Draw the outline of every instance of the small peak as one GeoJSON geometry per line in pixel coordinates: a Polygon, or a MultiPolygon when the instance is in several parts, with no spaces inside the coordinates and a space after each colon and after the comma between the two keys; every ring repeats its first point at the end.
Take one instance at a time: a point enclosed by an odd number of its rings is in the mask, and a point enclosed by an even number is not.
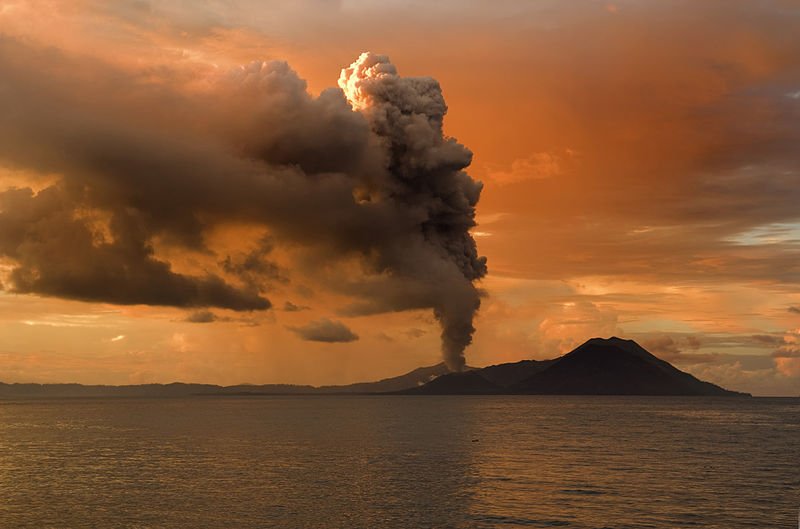
{"type": "Polygon", "coordinates": [[[587,343],[634,343],[634,341],[621,338],[614,336],[608,337],[610,338],[595,337],[588,340],[587,343]]]}
{"type": "Polygon", "coordinates": [[[615,336],[613,336],[609,338],[609,341],[616,341],[626,343],[635,343],[634,340],[626,339],[615,336]]]}

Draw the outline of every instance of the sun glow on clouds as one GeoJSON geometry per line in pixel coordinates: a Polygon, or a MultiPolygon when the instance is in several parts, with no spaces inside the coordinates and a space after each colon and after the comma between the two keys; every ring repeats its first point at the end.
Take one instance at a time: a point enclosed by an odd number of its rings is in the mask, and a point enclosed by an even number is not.
{"type": "Polygon", "coordinates": [[[570,170],[577,161],[578,153],[570,149],[564,149],[563,152],[538,152],[526,157],[513,160],[510,167],[505,169],[490,165],[485,168],[489,178],[498,185],[507,185],[532,180],[554,178],[570,170]]]}
{"type": "Polygon", "coordinates": [[[729,238],[728,240],[735,244],[745,246],[771,245],[774,244],[792,244],[797,245],[800,249],[800,222],[795,223],[775,223],[753,227],[743,232],[729,238]]]}
{"type": "Polygon", "coordinates": [[[29,319],[21,320],[21,322],[28,326],[35,326],[58,327],[71,328],[92,327],[105,326],[101,320],[102,316],[97,314],[54,314],[45,316],[39,319],[29,319]]]}

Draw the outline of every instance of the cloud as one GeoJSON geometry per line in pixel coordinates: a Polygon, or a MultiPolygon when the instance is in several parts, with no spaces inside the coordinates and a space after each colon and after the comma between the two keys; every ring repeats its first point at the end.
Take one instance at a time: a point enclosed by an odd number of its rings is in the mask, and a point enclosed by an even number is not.
{"type": "MultiPolygon", "coordinates": [[[[755,282],[789,290],[800,281],[800,239],[796,236],[800,195],[800,155],[794,146],[800,142],[800,105],[784,95],[800,87],[800,71],[796,67],[800,44],[791,38],[793,22],[782,9],[740,1],[725,4],[709,3],[681,10],[677,1],[625,10],[625,16],[604,17],[583,5],[554,9],[546,20],[560,31],[531,28],[519,37],[501,36],[533,20],[532,10],[503,24],[490,25],[484,32],[485,61],[473,60],[483,74],[480,90],[458,94],[470,100],[474,114],[499,117],[507,141],[500,146],[486,138],[480,152],[491,184],[514,180],[514,186],[493,185],[491,207],[512,214],[490,230],[494,235],[480,244],[509,275],[534,279],[568,279],[602,275],[665,284],[692,281],[719,284],[733,281],[755,282]],[[791,225],[796,227],[778,243],[735,245],[730,242],[756,229],[791,225]],[[559,163],[555,157],[568,147],[579,153],[556,177],[534,178],[552,174],[559,163]],[[688,26],[688,19],[710,15],[718,24],[688,26]],[[741,48],[741,34],[748,34],[758,51],[750,54],[741,48]],[[581,34],[589,46],[577,45],[568,35],[581,34]],[[499,55],[510,61],[501,63],[490,59],[499,55]]],[[[472,130],[480,136],[480,124],[472,130]]]]}
{"type": "Polygon", "coordinates": [[[800,307],[792,306],[791,305],[788,309],[788,312],[796,314],[800,314],[800,307]]]}
{"type": "Polygon", "coordinates": [[[724,356],[717,353],[699,353],[697,352],[687,353],[686,349],[695,351],[701,347],[703,343],[703,339],[697,335],[678,336],[668,335],[664,335],[647,337],[641,340],[641,345],[653,354],[666,361],[682,365],[691,365],[717,363],[725,360],[724,356]]]}
{"type": "Polygon", "coordinates": [[[772,353],[773,358],[800,358],[800,329],[794,329],[786,332],[782,340],[782,345],[772,353]]]}
{"type": "Polygon", "coordinates": [[[570,161],[576,154],[567,148],[563,154],[551,152],[537,152],[525,158],[515,159],[511,164],[510,168],[506,170],[490,167],[487,170],[489,177],[495,182],[501,185],[506,185],[530,180],[551,178],[560,174],[565,170],[570,161]]]}
{"type": "Polygon", "coordinates": [[[784,343],[784,340],[782,336],[774,335],[752,335],[751,337],[753,341],[759,344],[772,345],[779,345],[784,343]]]}
{"type": "Polygon", "coordinates": [[[427,334],[428,333],[424,330],[417,328],[412,328],[403,332],[403,334],[409,338],[414,339],[420,338],[421,337],[427,334]]]}
{"type": "Polygon", "coordinates": [[[310,307],[295,304],[290,301],[286,301],[283,306],[283,310],[287,312],[297,312],[310,309],[308,308],[310,307]]]}
{"type": "Polygon", "coordinates": [[[665,359],[676,357],[681,354],[681,348],[677,341],[670,336],[659,336],[642,341],[642,346],[650,352],[665,359]]]}
{"type": "Polygon", "coordinates": [[[237,277],[254,291],[265,291],[272,283],[288,283],[286,272],[275,263],[267,259],[276,244],[271,237],[265,236],[258,243],[256,248],[245,254],[233,258],[229,255],[218,264],[226,272],[237,277]]]}
{"type": "Polygon", "coordinates": [[[323,318],[312,322],[300,327],[289,327],[287,328],[304,340],[309,341],[332,343],[344,343],[356,341],[360,338],[341,322],[323,318]]]}
{"type": "Polygon", "coordinates": [[[783,339],[784,344],[775,351],[772,356],[774,360],[776,370],[785,377],[796,379],[800,385],[800,328],[786,331],[783,339]]]}
{"type": "Polygon", "coordinates": [[[800,378],[800,357],[797,356],[793,357],[775,357],[776,368],[779,373],[787,377],[796,377],[800,378]]]}
{"type": "Polygon", "coordinates": [[[592,337],[617,335],[621,334],[618,324],[620,315],[613,308],[598,305],[588,301],[578,301],[576,302],[567,302],[559,304],[540,321],[536,329],[537,353],[542,356],[551,357],[563,354],[578,346],[584,341],[592,337]]]}
{"type": "Polygon", "coordinates": [[[375,337],[381,340],[388,342],[393,342],[395,341],[393,337],[382,331],[379,331],[379,332],[375,334],[375,337]]]}
{"type": "Polygon", "coordinates": [[[213,312],[206,310],[201,310],[190,313],[184,321],[192,323],[211,323],[218,320],[218,318],[213,312]]]}
{"type": "Polygon", "coordinates": [[[779,370],[775,368],[748,369],[741,363],[734,360],[719,364],[699,364],[691,367],[687,370],[698,378],[718,384],[723,387],[740,391],[750,392],[757,395],[789,395],[796,394],[798,387],[797,379],[789,379],[779,370]]]}

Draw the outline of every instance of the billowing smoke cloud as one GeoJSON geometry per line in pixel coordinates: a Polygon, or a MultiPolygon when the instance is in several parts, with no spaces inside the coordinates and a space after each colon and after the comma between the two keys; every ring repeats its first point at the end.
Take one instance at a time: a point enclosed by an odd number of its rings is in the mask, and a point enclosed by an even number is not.
{"type": "Polygon", "coordinates": [[[142,227],[133,216],[124,211],[114,212],[109,221],[109,228],[113,234],[113,240],[102,239],[90,229],[86,218],[80,218],[80,210],[60,185],[47,188],[34,195],[30,189],[13,189],[0,193],[0,254],[12,258],[17,264],[9,276],[16,292],[31,293],[90,301],[103,301],[122,304],[149,304],[194,307],[211,305],[236,310],[258,310],[270,308],[270,302],[251,291],[244,291],[227,284],[218,275],[208,274],[204,277],[192,277],[173,273],[168,263],[155,259],[142,227]]]}
{"type": "Polygon", "coordinates": [[[434,313],[442,326],[442,344],[445,361],[451,369],[460,370],[464,367],[463,350],[470,344],[474,328],[471,321],[481,302],[472,282],[486,275],[486,258],[478,256],[476,244],[468,230],[475,225],[474,214],[482,186],[462,171],[471,163],[471,152],[453,139],[443,136],[443,119],[447,109],[438,82],[431,78],[401,78],[386,56],[364,53],[350,67],[343,70],[338,82],[351,104],[362,112],[387,153],[387,166],[390,177],[385,187],[374,192],[377,200],[391,200],[405,209],[420,211],[420,222],[417,233],[421,238],[418,244],[389,249],[385,254],[391,258],[392,271],[415,278],[432,275],[440,290],[433,302],[434,313]]]}
{"type": "Polygon", "coordinates": [[[446,108],[438,83],[430,78],[401,78],[386,57],[366,53],[341,73],[340,86],[311,97],[303,80],[283,62],[254,63],[225,74],[213,73],[199,80],[194,72],[129,72],[89,59],[70,57],[0,36],[0,164],[52,178],[38,190],[0,187],[0,257],[11,261],[13,268],[4,285],[12,291],[84,300],[248,311],[268,309],[271,284],[289,281],[288,272],[271,260],[274,247],[303,248],[313,273],[357,260],[361,271],[327,279],[320,272],[317,280],[355,300],[341,311],[353,315],[431,308],[442,327],[442,345],[446,363],[456,371],[464,366],[463,350],[471,342],[473,316],[481,303],[474,282],[486,274],[486,265],[470,235],[481,187],[463,171],[471,161],[471,152],[441,132],[446,108]],[[250,241],[250,252],[218,255],[209,235],[214,228],[235,223],[262,226],[270,236],[250,241]],[[180,255],[181,249],[214,258],[201,275],[180,272],[169,256],[180,255]],[[187,87],[175,81],[190,78],[187,87]]]}

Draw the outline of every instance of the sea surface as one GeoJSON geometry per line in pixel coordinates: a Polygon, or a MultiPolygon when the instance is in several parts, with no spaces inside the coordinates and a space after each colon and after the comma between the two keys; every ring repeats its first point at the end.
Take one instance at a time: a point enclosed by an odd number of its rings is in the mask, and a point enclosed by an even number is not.
{"type": "Polygon", "coordinates": [[[114,528],[482,528],[547,527],[584,528],[797,528],[800,503],[800,399],[485,396],[289,396],[285,397],[202,397],[179,399],[107,399],[0,401],[0,527],[114,528]]]}

